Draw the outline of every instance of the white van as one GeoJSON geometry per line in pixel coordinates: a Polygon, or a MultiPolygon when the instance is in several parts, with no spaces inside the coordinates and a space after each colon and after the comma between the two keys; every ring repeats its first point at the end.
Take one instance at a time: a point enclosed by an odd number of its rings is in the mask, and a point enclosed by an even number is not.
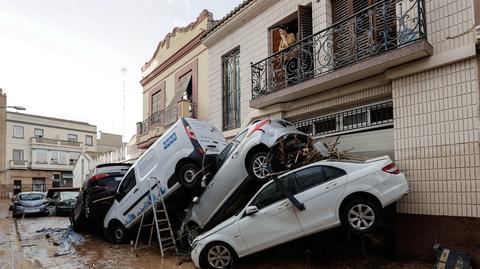
{"type": "Polygon", "coordinates": [[[216,128],[208,123],[189,118],[182,118],[171,127],[154,143],[141,156],[125,175],[118,187],[113,204],[105,216],[104,223],[105,236],[112,241],[120,243],[127,241],[127,231],[132,228],[139,219],[144,211],[150,209],[148,201],[149,186],[153,189],[160,189],[166,199],[179,188],[185,193],[185,201],[190,202],[192,193],[201,186],[201,176],[193,177],[201,168],[203,163],[214,161],[216,156],[223,150],[227,143],[221,132],[216,128]],[[152,180],[147,180],[154,177],[160,180],[159,186],[152,180]]]}

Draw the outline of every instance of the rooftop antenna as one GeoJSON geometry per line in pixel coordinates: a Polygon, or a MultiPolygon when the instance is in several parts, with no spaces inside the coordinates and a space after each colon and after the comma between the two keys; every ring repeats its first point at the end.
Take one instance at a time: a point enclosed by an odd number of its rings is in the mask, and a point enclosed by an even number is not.
{"type": "Polygon", "coordinates": [[[123,143],[125,136],[125,104],[126,86],[126,78],[127,68],[124,66],[122,66],[120,70],[121,73],[123,73],[123,114],[122,133],[122,155],[123,161],[125,158],[125,151],[123,147],[123,143]]]}

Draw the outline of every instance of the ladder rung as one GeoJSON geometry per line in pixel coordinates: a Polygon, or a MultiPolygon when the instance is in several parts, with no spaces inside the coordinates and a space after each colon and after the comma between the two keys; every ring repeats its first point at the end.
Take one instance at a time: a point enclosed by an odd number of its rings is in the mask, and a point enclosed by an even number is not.
{"type": "Polygon", "coordinates": [[[148,227],[153,226],[153,224],[142,224],[141,227],[148,227]]]}
{"type": "Polygon", "coordinates": [[[156,212],[166,212],[166,210],[162,209],[157,209],[156,212]]]}
{"type": "Polygon", "coordinates": [[[163,250],[174,249],[176,249],[176,246],[175,245],[171,245],[173,246],[163,247],[163,250]]]}
{"type": "Polygon", "coordinates": [[[168,222],[168,220],[166,219],[160,219],[156,222],[160,222],[158,223],[163,222],[168,222]]]}
{"type": "Polygon", "coordinates": [[[162,228],[164,229],[159,229],[159,232],[168,231],[170,231],[170,228],[162,228]]]}
{"type": "Polygon", "coordinates": [[[162,238],[161,241],[163,242],[168,241],[174,239],[171,237],[165,237],[167,238],[162,238]]]}

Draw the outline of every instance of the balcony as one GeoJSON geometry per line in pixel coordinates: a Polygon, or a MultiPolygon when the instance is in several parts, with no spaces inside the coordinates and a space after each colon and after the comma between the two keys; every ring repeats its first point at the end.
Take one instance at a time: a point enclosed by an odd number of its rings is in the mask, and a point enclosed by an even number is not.
{"type": "Polygon", "coordinates": [[[146,119],[142,122],[137,122],[137,146],[140,148],[146,148],[150,145],[160,136],[174,123],[180,118],[185,117],[193,117],[192,112],[194,109],[195,104],[192,103],[187,100],[181,99],[176,106],[173,106],[161,111],[156,112],[152,114],[146,119]]]}
{"type": "Polygon", "coordinates": [[[254,108],[261,108],[277,103],[290,101],[382,73],[395,66],[428,56],[432,54],[432,47],[426,40],[425,4],[423,0],[384,0],[368,7],[337,23],[296,43],[288,48],[274,54],[256,63],[251,65],[252,95],[250,106],[254,108]]]}
{"type": "Polygon", "coordinates": [[[44,162],[40,162],[36,161],[31,163],[31,167],[32,169],[45,170],[64,171],[71,171],[73,170],[75,166],[75,162],[72,162],[60,163],[57,161],[44,162]]]}
{"type": "Polygon", "coordinates": [[[48,138],[38,137],[32,137],[31,140],[31,145],[38,145],[49,146],[72,147],[79,148],[83,145],[82,144],[81,142],[62,140],[52,139],[48,138]]]}
{"type": "Polygon", "coordinates": [[[28,161],[26,160],[10,160],[9,163],[10,168],[13,169],[27,169],[28,167],[28,161]]]}

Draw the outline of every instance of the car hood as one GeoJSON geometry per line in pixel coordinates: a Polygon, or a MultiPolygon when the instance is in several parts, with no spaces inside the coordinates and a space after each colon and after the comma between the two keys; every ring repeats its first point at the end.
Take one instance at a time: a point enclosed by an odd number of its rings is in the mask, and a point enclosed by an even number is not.
{"type": "Polygon", "coordinates": [[[201,240],[223,229],[235,223],[235,220],[236,216],[232,216],[232,217],[219,224],[210,230],[198,236],[197,236],[196,240],[201,240]]]}
{"type": "Polygon", "coordinates": [[[17,201],[19,202],[21,206],[26,207],[34,207],[41,206],[43,204],[43,200],[39,200],[27,201],[19,200],[21,201],[17,201]]]}

